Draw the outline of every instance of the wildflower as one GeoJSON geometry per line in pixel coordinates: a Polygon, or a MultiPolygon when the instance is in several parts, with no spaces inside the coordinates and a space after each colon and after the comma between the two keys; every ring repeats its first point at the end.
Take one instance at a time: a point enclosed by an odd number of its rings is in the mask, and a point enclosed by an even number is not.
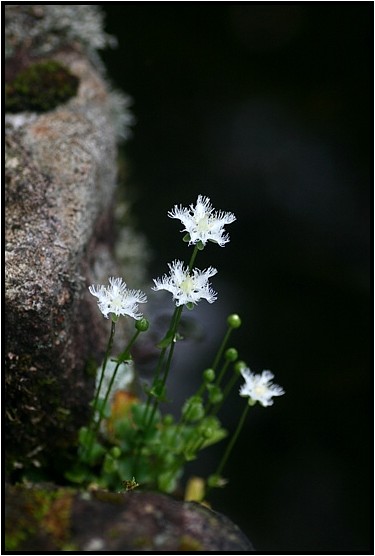
{"type": "Polygon", "coordinates": [[[175,205],[174,209],[168,212],[168,217],[180,219],[184,226],[183,231],[187,232],[189,240],[189,245],[201,242],[204,247],[207,241],[211,241],[218,244],[222,247],[225,243],[229,242],[229,235],[224,233],[224,225],[234,222],[236,218],[233,213],[220,211],[214,211],[209,198],[198,195],[196,206],[191,204],[189,208],[185,208],[175,205]]]}
{"type": "Polygon", "coordinates": [[[102,285],[98,286],[89,286],[90,293],[98,298],[98,306],[103,315],[107,318],[109,313],[112,313],[117,317],[121,315],[127,315],[137,320],[142,319],[142,314],[138,312],[137,304],[147,302],[147,298],[145,294],[139,290],[131,290],[127,288],[125,282],[120,278],[109,277],[110,286],[106,287],[102,285]]]}
{"type": "Polygon", "coordinates": [[[245,382],[240,389],[240,395],[245,397],[247,396],[251,399],[250,405],[254,404],[258,401],[265,407],[273,404],[273,400],[271,398],[274,396],[279,396],[285,393],[281,387],[270,382],[274,377],[273,373],[265,369],[261,374],[252,374],[248,368],[244,368],[240,370],[245,382]]]}
{"type": "Polygon", "coordinates": [[[166,290],[172,293],[173,297],[176,302],[176,306],[186,305],[190,308],[201,299],[206,299],[209,303],[213,303],[216,299],[216,293],[212,290],[208,281],[210,277],[214,276],[218,271],[212,267],[202,271],[196,268],[189,272],[189,268],[184,268],[183,261],[176,260],[168,265],[170,269],[170,276],[165,275],[160,279],[154,279],[155,287],[151,288],[156,291],[161,290],[166,290]]]}

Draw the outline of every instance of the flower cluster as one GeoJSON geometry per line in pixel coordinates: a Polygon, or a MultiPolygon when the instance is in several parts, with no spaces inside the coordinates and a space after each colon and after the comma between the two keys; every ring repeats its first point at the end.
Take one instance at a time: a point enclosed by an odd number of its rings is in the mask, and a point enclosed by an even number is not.
{"type": "Polygon", "coordinates": [[[107,319],[110,312],[117,318],[121,315],[127,315],[137,320],[142,319],[142,314],[138,310],[137,303],[147,303],[147,298],[145,294],[139,290],[129,290],[122,278],[118,278],[110,277],[108,288],[102,285],[98,286],[93,285],[89,287],[90,293],[98,298],[98,305],[100,310],[107,319]]]}
{"type": "Polygon", "coordinates": [[[240,389],[240,395],[244,397],[249,397],[249,403],[252,405],[258,402],[265,407],[268,406],[273,405],[272,397],[282,395],[286,392],[279,386],[271,383],[271,381],[274,377],[273,373],[268,370],[264,370],[261,374],[254,374],[247,368],[245,368],[240,370],[245,382],[240,389]]]}
{"type": "Polygon", "coordinates": [[[166,386],[176,342],[182,337],[179,333],[181,315],[184,308],[193,309],[202,298],[210,304],[217,300],[217,293],[211,288],[210,279],[217,274],[217,269],[211,266],[203,270],[195,267],[195,259],[210,240],[222,247],[230,241],[224,227],[237,219],[232,213],[214,210],[208,197],[199,195],[195,204],[186,208],[177,205],[167,213],[169,217],[178,219],[183,223],[184,241],[194,246],[188,265],[178,258],[168,264],[169,273],[154,279],[153,291],[164,290],[171,293],[175,306],[169,327],[157,346],[160,350],[151,385],[145,385],[146,400],[142,401],[128,386],[134,375],[131,350],[140,333],[148,331],[149,323],[139,311],[138,304],[147,302],[147,297],[142,291],[128,289],[122,278],[109,277],[109,285],[90,285],[89,292],[97,298],[98,308],[106,318],[111,314],[111,331],[101,370],[98,374],[94,399],[91,403],[93,411],[90,426],[81,428],[79,435],[79,463],[65,476],[74,482],[93,482],[107,488],[117,488],[120,483],[129,491],[139,483],[171,494],[176,490],[185,463],[196,458],[200,450],[222,440],[227,434],[216,415],[241,375],[245,381],[239,391],[240,396],[248,398],[241,417],[215,473],[206,479],[207,490],[195,499],[202,500],[212,486],[223,486],[226,481],[221,474],[251,407],[258,402],[265,407],[273,404],[272,397],[284,395],[284,390],[272,382],[274,376],[269,370],[254,375],[243,361],[238,361],[237,349],[227,346],[231,332],[241,326],[241,318],[235,313],[227,318],[227,330],[211,366],[202,373],[202,382],[195,394],[187,398],[178,421],[171,415],[162,415],[159,405],[168,399],[166,386]],[[117,320],[122,315],[136,319],[135,332],[123,352],[113,358],[111,355],[117,320]],[[97,475],[97,469],[101,469],[101,476],[97,475]]]}

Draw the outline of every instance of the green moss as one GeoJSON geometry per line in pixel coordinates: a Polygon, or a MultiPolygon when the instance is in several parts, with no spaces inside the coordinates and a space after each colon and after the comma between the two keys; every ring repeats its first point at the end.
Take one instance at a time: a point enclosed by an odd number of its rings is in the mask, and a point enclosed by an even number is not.
{"type": "Polygon", "coordinates": [[[47,533],[56,548],[63,547],[69,540],[71,509],[73,497],[73,491],[69,489],[31,488],[26,491],[23,487],[11,487],[12,497],[5,524],[5,544],[6,550],[12,551],[30,546],[36,538],[47,533]]]}
{"type": "Polygon", "coordinates": [[[195,551],[201,551],[202,549],[202,544],[198,541],[192,537],[188,535],[183,535],[180,540],[179,552],[180,551],[188,551],[186,552],[195,551]]]}
{"type": "Polygon", "coordinates": [[[5,95],[5,101],[6,111],[11,112],[29,111],[44,112],[53,109],[60,104],[65,102],[77,94],[79,83],[79,79],[75,76],[64,66],[53,59],[33,64],[21,71],[11,83],[6,84],[5,95]]]}

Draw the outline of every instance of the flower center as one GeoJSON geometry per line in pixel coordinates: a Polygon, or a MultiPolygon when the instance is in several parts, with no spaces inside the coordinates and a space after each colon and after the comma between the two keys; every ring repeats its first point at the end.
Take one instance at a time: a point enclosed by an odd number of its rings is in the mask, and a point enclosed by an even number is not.
{"type": "Polygon", "coordinates": [[[186,294],[190,293],[194,288],[194,281],[191,276],[186,276],[186,277],[182,282],[180,286],[181,290],[186,294]]]}
{"type": "Polygon", "coordinates": [[[208,216],[206,215],[205,215],[197,221],[197,230],[200,232],[205,232],[209,231],[210,228],[208,216]]]}
{"type": "Polygon", "coordinates": [[[114,308],[121,308],[122,304],[122,297],[118,292],[117,294],[113,296],[111,302],[111,306],[114,308]]]}
{"type": "Polygon", "coordinates": [[[267,387],[263,384],[259,384],[254,387],[254,393],[258,396],[260,397],[265,395],[267,391],[267,387]]]}

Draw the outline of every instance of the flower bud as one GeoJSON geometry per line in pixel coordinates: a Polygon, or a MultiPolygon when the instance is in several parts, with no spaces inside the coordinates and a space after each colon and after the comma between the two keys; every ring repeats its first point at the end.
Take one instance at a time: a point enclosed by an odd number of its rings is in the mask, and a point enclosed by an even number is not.
{"type": "Polygon", "coordinates": [[[247,364],[244,361],[240,360],[235,363],[234,367],[233,367],[235,372],[238,374],[240,374],[242,369],[247,368],[247,364]]]}
{"type": "Polygon", "coordinates": [[[202,401],[200,397],[193,396],[185,402],[184,407],[183,405],[182,413],[184,417],[187,421],[195,421],[201,419],[204,415],[204,410],[202,401]]]}
{"type": "Polygon", "coordinates": [[[238,328],[241,326],[241,320],[238,314],[232,314],[228,316],[227,321],[228,326],[233,329],[238,328]]]}
{"type": "Polygon", "coordinates": [[[207,388],[208,388],[209,392],[208,397],[209,395],[209,400],[212,404],[216,404],[221,402],[223,398],[223,395],[221,390],[218,386],[210,384],[207,388]]]}
{"type": "Polygon", "coordinates": [[[236,361],[238,357],[238,351],[234,348],[230,348],[226,350],[225,355],[225,359],[232,362],[236,361]]]}
{"type": "Polygon", "coordinates": [[[209,368],[203,372],[203,376],[204,382],[209,383],[214,381],[215,377],[215,372],[213,369],[209,368]]]}
{"type": "Polygon", "coordinates": [[[117,446],[113,446],[110,451],[111,454],[113,458],[117,459],[118,458],[121,456],[121,449],[117,446]]]}
{"type": "Polygon", "coordinates": [[[135,321],[135,327],[138,331],[143,332],[147,331],[149,327],[149,321],[145,318],[144,317],[135,321]]]}

